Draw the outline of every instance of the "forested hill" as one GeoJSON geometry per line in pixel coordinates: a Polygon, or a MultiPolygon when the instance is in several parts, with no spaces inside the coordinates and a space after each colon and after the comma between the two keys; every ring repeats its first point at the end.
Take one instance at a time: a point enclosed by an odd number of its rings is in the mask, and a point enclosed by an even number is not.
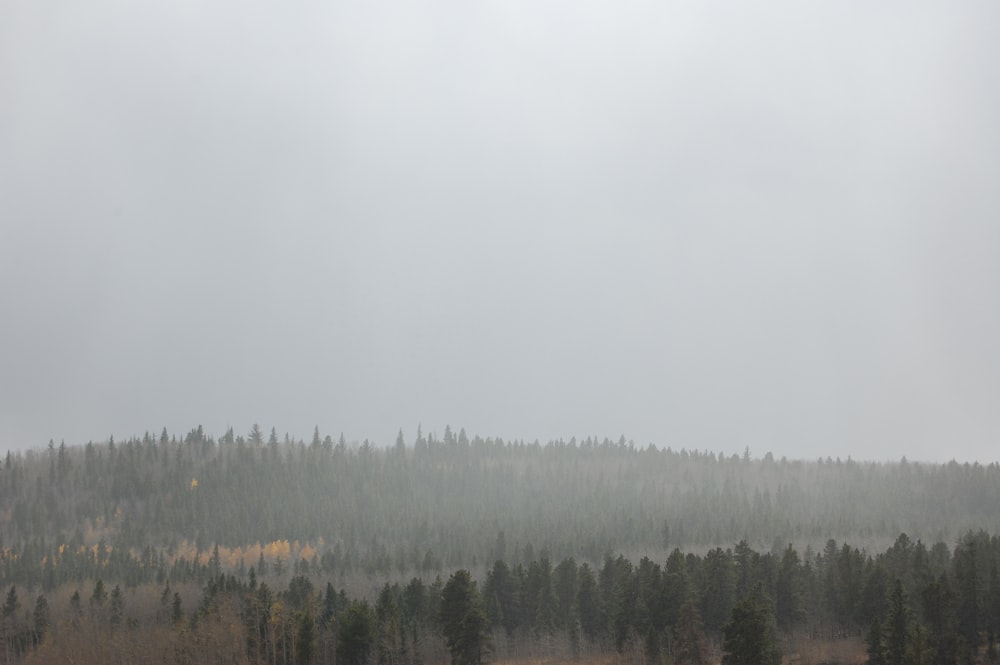
{"type": "Polygon", "coordinates": [[[446,430],[443,439],[419,434],[410,445],[401,438],[389,449],[338,442],[317,432],[310,443],[268,436],[255,426],[243,437],[229,431],[217,441],[196,428],[181,439],[170,434],[7,454],[0,477],[0,528],[8,582],[28,573],[49,554],[102,544],[110,551],[209,551],[217,544],[234,559],[258,554],[269,543],[286,543],[287,557],[310,559],[330,570],[404,575],[486,564],[498,558],[529,560],[537,553],[599,561],[610,552],[659,557],[675,547],[698,550],[743,540],[768,550],[789,543],[819,549],[830,538],[875,548],[889,545],[903,531],[916,540],[953,542],[968,530],[1000,531],[1000,467],[974,464],[860,463],[848,460],[793,461],[636,447],[624,441],[558,441],[544,444],[484,439],[446,430]]]}

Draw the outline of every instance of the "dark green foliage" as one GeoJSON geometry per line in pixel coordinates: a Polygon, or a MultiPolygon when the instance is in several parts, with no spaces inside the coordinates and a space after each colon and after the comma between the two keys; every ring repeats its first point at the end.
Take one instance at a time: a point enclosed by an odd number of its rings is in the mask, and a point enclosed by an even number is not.
{"type": "Polygon", "coordinates": [[[870,626],[873,620],[883,618],[888,611],[888,601],[889,585],[888,576],[883,567],[870,561],[867,565],[867,573],[862,594],[861,604],[858,612],[861,625],[870,626]]]}
{"type": "Polygon", "coordinates": [[[332,583],[327,582],[322,601],[322,608],[319,620],[321,626],[325,627],[333,621],[334,617],[342,608],[338,595],[334,589],[332,583]]]}
{"type": "Polygon", "coordinates": [[[6,619],[14,617],[21,606],[15,586],[11,586],[6,597],[2,610],[2,617],[6,619]]]}
{"type": "Polygon", "coordinates": [[[91,606],[99,608],[102,607],[107,599],[107,592],[102,580],[98,579],[95,584],[93,591],[90,598],[90,602],[91,606]]]}
{"type": "MultiPolygon", "coordinates": [[[[832,545],[822,566],[801,565],[798,553],[788,547],[771,573],[771,565],[779,559],[739,545],[739,564],[730,551],[711,550],[703,557],[672,552],[664,568],[646,557],[635,566],[622,556],[606,558],[598,579],[589,565],[565,559],[553,568],[546,557],[513,568],[499,560],[490,569],[485,587],[493,601],[485,605],[468,570],[428,585],[414,577],[405,587],[384,583],[372,610],[365,602],[352,601],[328,583],[321,598],[316,598],[312,580],[302,575],[293,576],[276,598],[267,584],[223,574],[206,582],[198,609],[189,625],[184,624],[181,597],[166,584],[161,591],[158,618],[179,627],[178,635],[212,629],[224,617],[238,616],[246,632],[246,650],[251,662],[305,662],[338,653],[345,662],[415,665],[434,657],[439,632],[457,665],[478,665],[491,654],[490,628],[514,632],[516,643],[552,644],[561,635],[576,653],[584,644],[597,651],[642,649],[647,661],[703,662],[708,638],[722,637],[728,663],[743,663],[759,657],[772,664],[777,643],[776,620],[779,615],[764,589],[770,578],[779,594],[796,589],[786,581],[798,577],[804,588],[815,588],[818,574],[839,580],[837,564],[860,556],[851,548],[832,545]],[[718,597],[728,569],[733,573],[733,593],[741,572],[756,586],[734,604],[724,630],[704,629],[697,610],[706,598],[718,597]],[[676,609],[676,620],[667,620],[671,600],[687,594],[688,600],[676,609]],[[517,624],[503,625],[511,617],[517,617],[517,624]]],[[[864,590],[860,607],[873,615],[868,638],[870,661],[877,665],[950,665],[969,659],[972,650],[963,651],[956,610],[960,598],[947,573],[925,584],[919,616],[910,605],[902,582],[895,579],[882,603],[871,597],[885,587],[884,555],[862,559],[864,590]]],[[[14,652],[39,644],[47,633],[43,602],[36,602],[36,622],[19,617],[17,589],[11,587],[7,597],[4,629],[14,652]]],[[[94,585],[91,627],[125,625],[125,591],[116,584],[109,597],[102,582],[94,585]]],[[[818,615],[825,596],[802,594],[791,605],[818,615]]],[[[998,539],[983,539],[975,545],[984,560],[994,561],[1000,551],[998,539]]],[[[996,575],[977,576],[977,593],[990,599],[996,575]]],[[[71,598],[68,626],[80,626],[79,592],[71,598]]],[[[920,554],[911,557],[912,579],[918,579],[920,554]]]]}
{"type": "Polygon", "coordinates": [[[401,592],[398,585],[385,584],[380,592],[375,605],[376,628],[378,648],[377,662],[381,665],[393,665],[401,660],[405,654],[404,642],[406,635],[403,625],[400,604],[401,592]]]}
{"type": "Polygon", "coordinates": [[[981,630],[984,626],[984,595],[985,577],[989,547],[989,539],[983,532],[976,534],[969,533],[960,542],[954,553],[953,566],[958,599],[956,611],[958,626],[960,659],[965,662],[975,662],[982,642],[981,630]]]}
{"type": "Polygon", "coordinates": [[[375,619],[373,611],[366,601],[356,601],[351,603],[340,622],[337,633],[337,645],[336,650],[338,662],[342,665],[368,665],[375,645],[375,619]]]}
{"type": "Polygon", "coordinates": [[[668,557],[664,570],[662,587],[663,609],[663,619],[666,626],[673,626],[678,622],[681,608],[692,598],[694,588],[687,570],[686,560],[680,549],[675,548],[668,557]]]}
{"type": "Polygon", "coordinates": [[[70,599],[70,611],[71,621],[77,626],[82,616],[82,603],[79,590],[75,590],[70,599]]]}
{"type": "Polygon", "coordinates": [[[664,615],[662,585],[662,573],[659,565],[644,557],[640,562],[635,574],[636,595],[633,622],[634,630],[642,640],[647,659],[652,663],[660,660],[664,630],[664,615]]]}
{"type": "Polygon", "coordinates": [[[599,582],[602,599],[602,605],[606,610],[607,631],[614,647],[619,653],[623,652],[633,629],[636,595],[636,587],[633,566],[623,555],[616,558],[607,557],[600,574],[599,582]]]}
{"type": "Polygon", "coordinates": [[[886,658],[883,633],[883,628],[881,619],[877,617],[871,623],[866,639],[866,648],[868,657],[867,661],[868,665],[886,665],[886,658]]]}
{"type": "Polygon", "coordinates": [[[315,652],[317,635],[315,622],[310,611],[307,609],[300,614],[297,627],[295,645],[296,663],[299,665],[308,665],[312,663],[315,652]]]}
{"type": "Polygon", "coordinates": [[[541,559],[529,562],[528,568],[522,588],[522,601],[527,623],[535,628],[536,633],[540,635],[551,635],[555,628],[556,622],[556,602],[552,587],[552,568],[549,559],[543,555],[541,559]]]}
{"type": "Polygon", "coordinates": [[[886,665],[930,665],[933,655],[924,630],[917,621],[914,613],[910,607],[901,581],[897,579],[893,584],[889,597],[889,609],[884,629],[884,651],[886,665]]]}
{"type": "Polygon", "coordinates": [[[34,640],[37,645],[42,641],[52,625],[51,612],[47,599],[43,594],[37,597],[32,616],[34,635],[34,640]]]}
{"type": "Polygon", "coordinates": [[[288,590],[283,594],[283,598],[291,608],[298,610],[305,608],[311,600],[314,592],[314,587],[312,582],[304,576],[299,575],[292,578],[289,583],[288,590]]]}
{"type": "Polygon", "coordinates": [[[577,626],[576,609],[576,598],[578,590],[578,569],[574,558],[567,558],[558,564],[553,572],[552,586],[556,604],[556,627],[563,630],[573,629],[577,626]]]}
{"type": "MultiPolygon", "coordinates": [[[[263,654],[267,653],[274,640],[271,627],[272,609],[274,600],[272,592],[266,583],[262,583],[255,589],[248,589],[243,605],[243,619],[247,632],[247,652],[249,656],[259,662],[263,654]]],[[[180,610],[180,597],[175,595],[175,605],[178,611],[177,616],[182,616],[180,610]]]]}
{"type": "Polygon", "coordinates": [[[180,594],[175,592],[172,598],[170,619],[171,625],[178,626],[183,622],[184,615],[182,601],[180,594]]]}
{"type": "MultiPolygon", "coordinates": [[[[852,461],[804,462],[723,458],[710,453],[636,448],[625,440],[553,441],[545,445],[449,434],[446,442],[421,432],[413,449],[326,443],[331,438],[313,430],[311,440],[281,442],[274,429],[266,445],[259,425],[243,437],[229,429],[216,441],[199,427],[180,437],[164,433],[121,441],[53,448],[48,455],[10,454],[0,471],[0,500],[9,508],[0,518],[5,548],[0,555],[0,582],[48,590],[97,578],[129,588],[155,579],[204,582],[223,571],[213,548],[285,539],[314,543],[333,534],[351,534],[338,555],[323,550],[325,577],[358,570],[382,576],[389,570],[425,576],[506,556],[517,545],[544,543],[552,560],[602,561],[607,552],[629,551],[659,563],[665,536],[673,546],[706,550],[752,534],[757,543],[819,541],[828,536],[866,546],[888,542],[903,528],[910,535],[889,558],[893,577],[900,576],[911,596],[940,572],[933,556],[916,538],[932,536],[953,542],[967,528],[1000,530],[1000,514],[988,507],[1000,504],[1000,467],[971,465],[860,464],[852,461]],[[188,570],[193,580],[155,564],[166,545],[187,540],[212,554],[206,570],[188,570]],[[82,540],[65,549],[80,524],[93,524],[106,541],[95,555],[81,550],[82,540]],[[913,564],[913,575],[899,576],[893,567],[913,564]],[[128,556],[151,548],[150,556],[128,556]],[[494,556],[500,544],[505,556],[494,556]]],[[[737,546],[736,597],[758,581],[772,592],[778,560],[766,553],[749,555],[746,544],[737,546]]],[[[850,595],[837,602],[837,619],[851,629],[858,618],[844,615],[850,595]]],[[[262,579],[276,562],[260,560],[255,574],[262,579]]],[[[281,564],[303,575],[299,560],[281,564]]]]}
{"type": "Polygon", "coordinates": [[[120,586],[116,584],[110,596],[109,615],[109,621],[111,625],[116,626],[120,624],[124,617],[124,600],[120,586]]]}
{"type": "Polygon", "coordinates": [[[831,552],[829,546],[824,552],[824,564],[825,586],[829,611],[840,630],[841,634],[848,634],[854,632],[858,625],[858,618],[863,589],[865,557],[859,550],[844,543],[840,550],[831,552]]]}
{"type": "Polygon", "coordinates": [[[781,658],[780,646],[775,629],[773,614],[770,602],[758,588],[733,608],[731,621],[725,626],[722,665],[779,665],[781,658]]]}
{"type": "Polygon", "coordinates": [[[912,640],[913,624],[913,616],[907,604],[901,582],[897,579],[893,584],[889,600],[889,610],[884,629],[884,652],[886,665],[907,665],[909,654],[909,648],[912,640]]]}
{"type": "Polygon", "coordinates": [[[459,570],[453,574],[443,588],[439,613],[441,629],[452,657],[452,664],[457,665],[481,665],[491,652],[492,645],[488,629],[489,625],[476,585],[467,570],[459,570]]]}
{"type": "Polygon", "coordinates": [[[250,662],[288,664],[310,652],[298,644],[305,616],[313,618],[316,662],[330,662],[352,620],[365,662],[395,665],[439,662],[444,653],[445,580],[460,567],[482,572],[482,598],[453,643],[453,657],[475,662],[469,636],[495,634],[501,659],[562,649],[582,656],[614,650],[652,662],[699,660],[698,633],[716,643],[755,590],[775,601],[767,612],[786,637],[862,637],[871,626],[872,659],[953,665],[993,659],[1000,634],[1000,541],[979,530],[958,538],[959,529],[1000,526],[1000,514],[980,507],[1000,505],[1000,466],[769,462],[699,453],[638,449],[625,442],[502,442],[446,432],[443,439],[420,432],[414,449],[355,445],[313,432],[311,443],[264,436],[256,426],[245,439],[229,429],[217,442],[198,428],[181,439],[167,435],[50,450],[46,456],[10,455],[0,473],[1,581],[16,598],[18,590],[73,600],[53,605],[48,630],[23,607],[4,615],[9,644],[49,643],[64,631],[102,629],[124,644],[131,622],[144,620],[139,598],[159,593],[154,621],[177,626],[171,636],[204,635],[235,620],[250,662]],[[247,555],[248,568],[231,546],[299,539],[289,556],[247,555]],[[367,634],[351,600],[335,583],[373,601],[367,634]],[[177,589],[203,591],[197,611],[186,613],[177,589]],[[830,541],[820,554],[784,544],[820,543],[830,541]],[[891,602],[897,578],[903,593],[902,611],[891,602]],[[940,542],[928,548],[919,538],[932,533],[956,547],[940,542]],[[704,615],[703,631],[689,630],[699,612],[704,615]],[[663,559],[665,539],[680,546],[663,559]],[[82,610],[80,594],[90,598],[90,612],[82,610]]]}
{"type": "Polygon", "coordinates": [[[497,560],[488,575],[483,589],[484,607],[492,624],[502,626],[510,637],[522,623],[523,619],[520,598],[520,580],[512,572],[507,563],[501,560],[497,560]]]}
{"type": "Polygon", "coordinates": [[[936,581],[930,583],[925,589],[922,596],[922,607],[927,629],[927,637],[928,645],[932,652],[932,665],[956,665],[958,656],[958,639],[955,595],[946,575],[942,574],[936,581]]]}
{"type": "Polygon", "coordinates": [[[703,582],[700,600],[700,609],[706,628],[711,632],[719,632],[729,619],[736,600],[735,568],[731,552],[716,548],[707,553],[702,564],[702,578],[703,582]]]}
{"type": "Polygon", "coordinates": [[[679,610],[678,619],[674,628],[674,656],[676,665],[708,665],[710,661],[709,642],[696,603],[693,599],[684,603],[679,610]]]}
{"type": "Polygon", "coordinates": [[[775,608],[777,624],[783,631],[789,631],[805,619],[804,603],[805,587],[804,571],[797,551],[789,544],[783,553],[775,587],[775,608]]]}
{"type": "Polygon", "coordinates": [[[577,598],[576,604],[579,617],[581,631],[584,637],[592,643],[599,641],[602,636],[604,628],[604,616],[601,605],[601,600],[596,578],[593,571],[589,565],[585,563],[580,566],[578,573],[577,598]]]}

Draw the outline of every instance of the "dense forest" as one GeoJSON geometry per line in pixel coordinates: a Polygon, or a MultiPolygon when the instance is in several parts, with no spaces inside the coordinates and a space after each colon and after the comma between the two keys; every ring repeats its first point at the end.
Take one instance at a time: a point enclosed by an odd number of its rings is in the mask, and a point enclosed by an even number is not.
{"type": "Polygon", "coordinates": [[[182,438],[167,434],[8,454],[0,472],[0,573],[6,662],[212,662],[425,665],[441,662],[476,665],[484,660],[626,658],[633,663],[742,662],[794,662],[953,663],[994,659],[1000,616],[1000,518],[1000,468],[995,464],[863,463],[851,460],[804,461],[635,446],[624,439],[539,442],[470,438],[463,431],[398,439],[390,449],[336,440],[317,431],[308,443],[252,427],[245,436],[229,431],[216,440],[197,427],[182,438]]]}

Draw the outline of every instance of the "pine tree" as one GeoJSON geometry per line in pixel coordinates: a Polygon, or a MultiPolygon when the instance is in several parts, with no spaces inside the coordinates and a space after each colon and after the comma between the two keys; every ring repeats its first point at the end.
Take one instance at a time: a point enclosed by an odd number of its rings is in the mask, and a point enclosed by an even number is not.
{"type": "Polygon", "coordinates": [[[489,623],[478,592],[468,570],[460,570],[452,575],[441,591],[440,624],[454,665],[481,665],[492,650],[492,644],[488,629],[489,623]]]}
{"type": "Polygon", "coordinates": [[[51,625],[51,614],[48,602],[44,594],[37,597],[35,606],[32,617],[33,618],[34,640],[36,645],[41,643],[48,631],[51,625]]]}
{"type": "Polygon", "coordinates": [[[889,600],[889,611],[884,630],[884,649],[886,665],[908,665],[909,647],[912,637],[914,619],[910,610],[906,603],[906,599],[901,582],[897,579],[893,584],[889,600]]]}
{"type": "Polygon", "coordinates": [[[120,624],[124,615],[124,601],[122,592],[120,586],[116,585],[112,591],[110,598],[109,621],[112,626],[116,626],[120,624]]]}
{"type": "Polygon", "coordinates": [[[78,627],[81,619],[82,619],[82,603],[79,590],[75,590],[70,599],[70,610],[71,622],[74,627],[78,627]]]}
{"type": "Polygon", "coordinates": [[[386,583],[383,587],[376,601],[375,610],[377,643],[378,647],[378,662],[382,665],[395,665],[402,656],[402,645],[400,641],[400,612],[397,598],[399,589],[398,585],[390,585],[386,583]]]}
{"type": "Polygon", "coordinates": [[[366,601],[353,601],[345,612],[338,626],[336,651],[337,662],[343,665],[367,665],[370,661],[371,654],[375,641],[375,619],[373,611],[366,601]]]}
{"type": "Polygon", "coordinates": [[[681,606],[678,616],[678,620],[674,628],[674,660],[677,665],[709,665],[710,659],[709,642],[696,604],[692,598],[681,606]]]}
{"type": "Polygon", "coordinates": [[[181,596],[178,592],[174,592],[171,607],[171,624],[177,626],[181,624],[184,616],[181,596]]]}
{"type": "Polygon", "coordinates": [[[724,651],[722,665],[778,665],[782,660],[772,611],[769,601],[759,587],[733,608],[731,621],[724,628],[724,651]]]}
{"type": "Polygon", "coordinates": [[[701,591],[701,602],[700,611],[708,631],[713,633],[723,628],[733,609],[735,598],[735,570],[731,553],[717,548],[707,552],[702,564],[704,581],[701,591]]]}
{"type": "Polygon", "coordinates": [[[924,590],[922,596],[922,608],[928,632],[927,640],[933,654],[933,665],[953,665],[957,662],[958,648],[957,620],[955,612],[955,597],[946,575],[942,574],[937,581],[931,582],[924,590]]]}
{"type": "Polygon", "coordinates": [[[99,608],[103,606],[107,598],[107,593],[103,581],[99,578],[95,584],[94,589],[90,598],[90,604],[95,607],[99,608]]]}
{"type": "Polygon", "coordinates": [[[620,554],[615,560],[608,556],[601,572],[600,584],[607,618],[607,629],[615,649],[623,654],[631,634],[635,609],[636,591],[632,564],[620,554]]]}
{"type": "Polygon", "coordinates": [[[578,573],[578,581],[576,605],[579,616],[581,630],[585,638],[592,642],[598,641],[601,635],[604,623],[600,601],[600,596],[595,576],[593,571],[588,564],[584,563],[580,566],[578,573]]]}
{"type": "Polygon", "coordinates": [[[984,533],[974,534],[970,532],[961,541],[955,551],[953,559],[954,572],[958,595],[958,601],[956,610],[960,640],[959,648],[963,659],[967,662],[975,661],[981,645],[980,627],[983,622],[983,593],[980,578],[987,538],[984,533]]]}
{"type": "Polygon", "coordinates": [[[2,610],[2,617],[6,619],[14,617],[21,605],[17,593],[15,586],[11,586],[4,603],[2,610]]]}
{"type": "Polygon", "coordinates": [[[782,630],[789,631],[804,619],[803,602],[804,593],[803,574],[800,559],[796,550],[789,544],[784,552],[779,569],[775,587],[775,612],[778,625],[782,630]]]}
{"type": "Polygon", "coordinates": [[[296,661],[298,665],[308,665],[312,662],[315,651],[317,634],[314,620],[308,608],[299,616],[295,642],[295,651],[296,661]]]}
{"type": "Polygon", "coordinates": [[[684,555],[679,549],[675,548],[668,557],[663,576],[663,603],[664,621],[667,626],[675,626],[680,618],[680,610],[693,596],[693,586],[688,573],[684,555]]]}
{"type": "Polygon", "coordinates": [[[886,658],[884,645],[882,621],[877,617],[872,620],[866,639],[866,647],[868,658],[867,665],[886,665],[886,658]]]}
{"type": "Polygon", "coordinates": [[[517,601],[517,596],[512,573],[508,565],[503,561],[498,559],[488,574],[484,588],[484,607],[492,624],[496,626],[502,626],[510,637],[519,625],[520,611],[517,601]]]}

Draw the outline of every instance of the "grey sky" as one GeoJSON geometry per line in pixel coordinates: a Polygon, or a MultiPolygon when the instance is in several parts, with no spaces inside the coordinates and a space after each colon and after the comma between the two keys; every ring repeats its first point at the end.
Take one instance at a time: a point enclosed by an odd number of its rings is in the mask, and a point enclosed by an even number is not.
{"type": "Polygon", "coordinates": [[[410,443],[417,424],[440,434],[446,426],[507,438],[628,437],[640,444],[811,457],[997,460],[1000,410],[1000,7],[996,2],[592,2],[576,0],[397,2],[169,2],[0,0],[0,450],[127,436],[161,428],[247,431],[252,423],[307,438],[316,423],[324,433],[389,443],[401,426],[410,443]]]}

